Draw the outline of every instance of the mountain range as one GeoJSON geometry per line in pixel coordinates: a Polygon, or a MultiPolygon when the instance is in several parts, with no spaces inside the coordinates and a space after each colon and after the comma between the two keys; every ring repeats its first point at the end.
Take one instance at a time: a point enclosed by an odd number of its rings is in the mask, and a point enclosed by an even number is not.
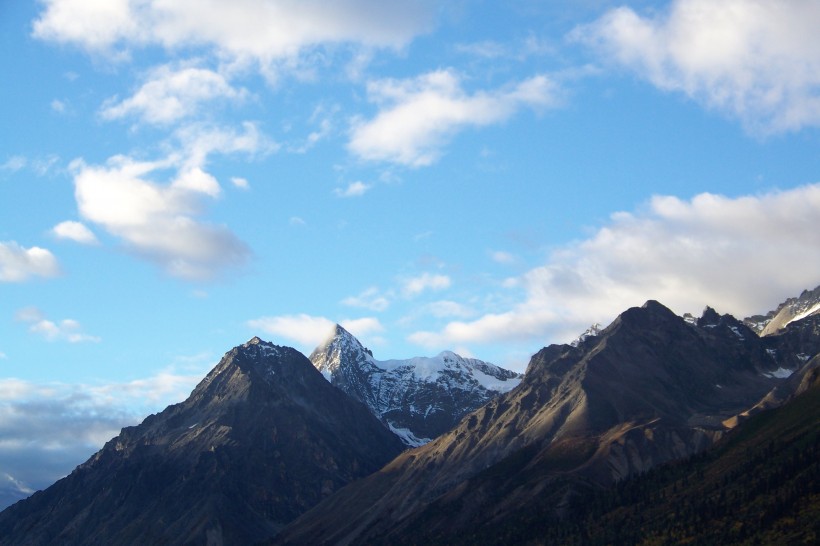
{"type": "Polygon", "coordinates": [[[280,544],[362,544],[427,543],[434,538],[445,543],[458,542],[465,536],[481,535],[513,518],[522,508],[534,503],[547,503],[552,519],[566,516],[575,499],[666,463],[704,451],[754,414],[789,400],[820,364],[820,316],[814,314],[792,322],[779,334],[760,337],[741,321],[707,308],[699,319],[691,323],[652,300],[639,308],[628,309],[604,330],[576,345],[551,345],[535,354],[519,387],[495,399],[464,418],[456,428],[422,447],[403,453],[374,475],[353,483],[296,520],[277,539],[280,544]]]}
{"type": "Polygon", "coordinates": [[[123,431],[67,477],[0,513],[0,544],[252,544],[374,544],[635,543],[652,537],[697,542],[699,528],[694,517],[714,505],[709,544],[765,536],[808,537],[811,520],[811,513],[799,515],[795,503],[820,495],[811,455],[817,451],[817,404],[820,379],[820,288],[788,300],[769,314],[740,320],[707,307],[699,318],[678,316],[655,300],[623,312],[610,326],[589,328],[575,343],[546,346],[533,356],[523,377],[484,362],[446,352],[434,357],[380,362],[341,326],[307,358],[298,351],[254,339],[231,350],[185,400],[123,431]],[[762,515],[742,533],[716,516],[731,510],[762,515]],[[744,464],[739,454],[745,450],[776,462],[777,474],[744,464]],[[719,485],[730,477],[739,483],[735,498],[719,497],[719,485]],[[777,511],[767,491],[777,491],[794,510],[777,511]],[[709,496],[690,484],[700,476],[711,476],[709,496]],[[648,498],[675,511],[674,517],[650,508],[648,498]],[[628,529],[616,540],[605,522],[628,529]],[[672,497],[687,503],[687,512],[666,501],[672,497]],[[795,486],[774,487],[777,476],[795,486]],[[767,483],[743,473],[767,475],[767,483]],[[787,523],[792,526],[789,536],[779,530],[787,523]]]}

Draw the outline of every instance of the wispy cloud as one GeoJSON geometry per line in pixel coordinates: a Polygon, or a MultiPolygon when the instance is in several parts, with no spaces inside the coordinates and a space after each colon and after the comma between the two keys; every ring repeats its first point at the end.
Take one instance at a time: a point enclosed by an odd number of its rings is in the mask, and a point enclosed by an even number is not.
{"type": "Polygon", "coordinates": [[[751,131],[763,133],[779,132],[820,125],[820,35],[816,30],[820,24],[820,6],[813,2],[783,2],[776,0],[733,0],[721,2],[706,0],[675,0],[664,10],[652,16],[642,16],[627,6],[612,10],[592,24],[576,28],[571,34],[572,39],[591,45],[603,58],[632,70],[661,89],[680,92],[705,105],[737,118],[751,131]]]}
{"type": "Polygon", "coordinates": [[[450,276],[438,274],[433,274],[426,272],[414,277],[407,278],[402,281],[402,286],[401,290],[403,295],[411,298],[419,295],[426,291],[431,290],[437,291],[449,288],[451,284],[450,276]]]}
{"type": "Polygon", "coordinates": [[[149,377],[122,383],[92,384],[40,383],[11,378],[0,379],[0,468],[30,489],[45,488],[84,461],[110,439],[118,434],[122,427],[134,425],[147,415],[184,399],[202,377],[204,370],[189,374],[181,374],[169,368],[149,377]]]}
{"type": "Polygon", "coordinates": [[[39,247],[26,248],[13,241],[0,242],[0,282],[22,282],[34,277],[54,277],[60,274],[60,270],[57,259],[49,250],[39,247]]]}
{"type": "Polygon", "coordinates": [[[740,317],[767,311],[782,300],[820,283],[820,231],[813,228],[820,220],[820,183],[789,190],[735,198],[703,193],[688,201],[670,196],[655,196],[643,210],[617,213],[590,238],[557,250],[545,265],[532,269],[517,279],[516,285],[526,290],[524,299],[506,309],[489,313],[471,321],[452,321],[438,331],[418,331],[410,336],[411,341],[427,346],[450,346],[458,344],[546,340],[567,341],[595,322],[607,323],[625,309],[655,298],[679,313],[698,313],[707,305],[740,317]]]}
{"type": "Polygon", "coordinates": [[[116,97],[107,100],[100,111],[102,118],[110,120],[128,117],[135,117],[143,123],[159,125],[167,125],[198,114],[205,104],[216,100],[235,101],[244,99],[248,94],[246,90],[233,87],[223,75],[212,70],[193,66],[183,67],[175,67],[164,65],[153,69],[145,76],[145,81],[137,91],[130,97],[120,100],[116,97]]]}
{"type": "Polygon", "coordinates": [[[15,172],[25,168],[28,163],[27,157],[19,155],[15,155],[8,158],[4,163],[0,164],[0,170],[7,171],[15,172]]]}
{"type": "Polygon", "coordinates": [[[356,181],[351,183],[345,189],[337,188],[334,190],[334,194],[338,197],[344,198],[362,196],[371,188],[371,186],[361,181],[356,181]]]}
{"type": "Polygon", "coordinates": [[[231,182],[235,187],[240,189],[245,190],[249,189],[250,187],[248,180],[244,178],[238,177],[232,177],[231,182]]]}
{"type": "Polygon", "coordinates": [[[478,91],[471,94],[463,90],[460,76],[453,70],[439,70],[406,80],[391,79],[372,81],[367,86],[369,99],[381,108],[372,120],[357,119],[353,124],[348,149],[360,158],[371,161],[386,161],[414,167],[427,166],[437,161],[446,145],[455,134],[469,127],[480,127],[500,123],[508,119],[522,107],[544,108],[556,105],[558,101],[558,85],[547,77],[540,75],[503,88],[490,91],[478,91]]]}
{"type": "Polygon", "coordinates": [[[495,262],[501,264],[510,264],[515,263],[516,257],[512,254],[508,252],[504,251],[494,251],[490,253],[491,259],[495,262]]]}
{"type": "Polygon", "coordinates": [[[390,296],[381,292],[378,287],[369,287],[359,294],[355,296],[351,296],[343,299],[341,303],[348,306],[364,308],[378,312],[385,311],[390,305],[390,296]]]}
{"type": "Polygon", "coordinates": [[[34,307],[29,307],[19,310],[15,315],[15,320],[29,324],[29,331],[43,337],[49,341],[66,341],[70,343],[92,342],[96,343],[102,341],[99,337],[86,334],[82,332],[82,328],[79,322],[73,319],[65,319],[55,322],[50,320],[38,309],[34,307]]]}

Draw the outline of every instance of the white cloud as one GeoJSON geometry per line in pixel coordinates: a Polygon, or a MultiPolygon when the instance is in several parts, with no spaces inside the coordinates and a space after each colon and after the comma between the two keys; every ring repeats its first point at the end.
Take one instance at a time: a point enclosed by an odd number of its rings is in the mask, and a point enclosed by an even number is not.
{"type": "Polygon", "coordinates": [[[215,153],[224,154],[244,153],[252,156],[257,155],[266,155],[277,151],[280,146],[265,136],[255,122],[242,122],[242,131],[237,131],[230,128],[220,127],[204,123],[195,123],[184,126],[174,132],[174,136],[179,142],[181,149],[181,157],[175,158],[185,168],[203,167],[207,162],[208,156],[215,153]]]}
{"type": "Polygon", "coordinates": [[[777,0],[731,0],[719,2],[708,0],[675,0],[667,11],[652,17],[644,17],[627,7],[612,10],[593,24],[577,28],[570,34],[573,39],[592,45],[605,57],[634,71],[661,89],[681,92],[697,101],[737,118],[750,130],[764,133],[785,131],[820,125],[820,33],[820,3],[807,1],[785,2],[777,0]]]}
{"type": "Polygon", "coordinates": [[[387,3],[376,0],[342,0],[331,2],[316,0],[237,0],[230,2],[215,0],[176,0],[172,2],[161,0],[112,0],[104,2],[89,2],[85,0],[45,0],[45,8],[34,23],[33,35],[41,39],[74,44],[91,51],[123,56],[132,48],[157,45],[172,50],[200,46],[213,49],[221,58],[256,61],[265,70],[270,70],[275,61],[296,58],[305,50],[328,44],[356,44],[372,47],[402,48],[411,38],[431,27],[436,5],[426,0],[414,0],[397,3],[387,3]]]}
{"type": "Polygon", "coordinates": [[[230,179],[234,187],[245,190],[249,189],[250,187],[248,180],[244,178],[238,177],[233,177],[230,179]]]}
{"type": "Polygon", "coordinates": [[[294,216],[289,219],[289,224],[292,226],[299,227],[307,225],[306,221],[302,218],[297,216],[294,216]]]}
{"type": "Polygon", "coordinates": [[[365,160],[392,162],[415,167],[430,165],[440,157],[442,149],[457,132],[469,127],[479,127],[501,123],[509,118],[519,109],[526,106],[537,108],[554,106],[557,102],[557,85],[544,75],[537,76],[508,87],[491,91],[480,91],[470,94],[463,90],[459,76],[452,70],[437,70],[412,79],[402,80],[387,79],[370,82],[367,87],[369,99],[380,107],[378,114],[371,120],[356,120],[353,125],[348,146],[350,151],[365,160]]]}
{"type": "Polygon", "coordinates": [[[29,331],[39,335],[50,341],[67,341],[71,343],[92,342],[96,343],[102,341],[99,337],[86,334],[82,332],[81,324],[73,319],[66,319],[56,322],[47,319],[43,313],[38,309],[34,307],[28,307],[20,310],[14,315],[17,321],[29,323],[29,331]]]}
{"type": "Polygon", "coordinates": [[[60,271],[56,257],[47,249],[36,247],[25,248],[13,241],[0,242],[0,282],[21,282],[35,276],[44,277],[53,277],[58,275],[60,271]]]}
{"type": "Polygon", "coordinates": [[[223,75],[208,69],[196,67],[187,67],[175,68],[166,65],[151,69],[142,86],[131,97],[118,101],[116,97],[106,101],[101,110],[101,116],[105,119],[117,119],[129,116],[137,117],[144,123],[160,125],[166,125],[197,114],[205,103],[219,99],[236,101],[245,98],[248,94],[246,90],[233,88],[223,75]]]}
{"type": "Polygon", "coordinates": [[[7,354],[1,351],[0,352],[0,360],[4,360],[9,358],[8,357],[7,354]]]}
{"type": "Polygon", "coordinates": [[[337,188],[334,190],[334,194],[339,197],[345,198],[348,197],[354,197],[364,195],[372,186],[360,181],[356,181],[349,184],[346,189],[337,188]]]}
{"type": "MultiPolygon", "coordinates": [[[[297,342],[302,348],[310,350],[322,343],[333,329],[336,323],[327,318],[304,314],[266,317],[251,320],[247,323],[250,328],[297,342]]],[[[365,336],[383,331],[383,327],[377,318],[365,317],[366,318],[342,320],[338,323],[356,337],[365,336]]]]}
{"type": "Polygon", "coordinates": [[[632,213],[617,213],[589,239],[568,246],[554,253],[549,262],[524,274],[517,283],[526,290],[526,298],[504,311],[485,315],[473,321],[452,321],[439,331],[414,332],[410,340],[428,346],[524,340],[569,341],[594,322],[608,323],[624,310],[654,298],[680,314],[687,312],[699,313],[706,305],[740,317],[767,311],[780,302],[820,283],[820,232],[815,228],[820,222],[820,183],[785,191],[734,198],[705,193],[687,201],[671,196],[654,196],[644,211],[632,213]]]}
{"type": "Polygon", "coordinates": [[[402,280],[402,293],[407,297],[415,297],[428,290],[442,290],[450,287],[451,283],[451,279],[447,275],[433,274],[426,272],[418,276],[402,280]]]}
{"type": "Polygon", "coordinates": [[[253,124],[245,124],[242,133],[200,125],[188,126],[176,132],[182,151],[156,162],[136,161],[126,156],[114,156],[104,165],[88,165],[81,160],[75,160],[70,167],[74,177],[75,195],[79,212],[83,219],[101,227],[124,242],[129,250],[156,263],[171,276],[192,280],[207,280],[230,268],[244,264],[251,252],[226,226],[209,224],[201,220],[203,199],[220,197],[221,188],[217,180],[203,169],[211,153],[253,153],[266,150],[269,145],[253,124]],[[167,184],[153,182],[153,177],[169,168],[176,169],[176,176],[167,184]]]}
{"type": "Polygon", "coordinates": [[[365,308],[373,311],[380,312],[384,311],[390,306],[390,300],[388,296],[384,294],[376,287],[370,287],[356,296],[351,296],[344,299],[341,303],[346,306],[365,308]]]}
{"type": "Polygon", "coordinates": [[[64,221],[52,228],[52,232],[57,238],[71,240],[83,244],[93,245],[98,243],[96,236],[82,223],[74,221],[64,221]]]}

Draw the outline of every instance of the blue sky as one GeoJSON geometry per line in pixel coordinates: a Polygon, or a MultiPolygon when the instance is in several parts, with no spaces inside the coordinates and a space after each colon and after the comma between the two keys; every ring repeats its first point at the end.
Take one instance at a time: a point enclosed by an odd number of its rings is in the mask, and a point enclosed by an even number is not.
{"type": "Polygon", "coordinates": [[[554,2],[410,2],[241,0],[236,2],[135,0],[46,0],[0,4],[2,142],[0,163],[0,478],[25,490],[41,487],[82,461],[122,427],[183,398],[225,351],[255,335],[309,352],[338,321],[383,359],[431,355],[447,349],[523,371],[530,355],[548,343],[570,341],[593,322],[607,323],[628,307],[656,298],[678,312],[700,313],[705,305],[740,316],[762,312],[820,282],[820,34],[820,3],[805,1],[554,2]]]}

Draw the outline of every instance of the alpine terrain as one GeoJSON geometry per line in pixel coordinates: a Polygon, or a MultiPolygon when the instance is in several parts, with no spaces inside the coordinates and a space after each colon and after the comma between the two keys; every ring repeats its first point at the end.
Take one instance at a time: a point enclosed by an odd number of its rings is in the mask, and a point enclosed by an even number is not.
{"type": "Polygon", "coordinates": [[[374,472],[404,449],[402,443],[362,406],[331,386],[301,353],[254,338],[228,352],[185,401],[146,418],[140,425],[126,428],[67,477],[0,512],[0,544],[84,544],[249,544],[272,537],[287,523],[350,481],[374,472]]]}
{"type": "Polygon", "coordinates": [[[550,345],[534,355],[519,386],[464,417],[456,427],[424,446],[402,453],[379,472],[351,484],[299,518],[276,538],[280,544],[329,544],[474,543],[508,523],[532,505],[543,507],[538,518],[568,518],[578,499],[670,461],[682,459],[705,450],[766,409],[784,404],[813,380],[820,362],[820,314],[795,319],[777,333],[762,337],[739,320],[707,308],[699,319],[688,321],[653,300],[641,307],[629,309],[603,330],[573,345],[550,345]]]}
{"type": "Polygon", "coordinates": [[[794,321],[814,315],[820,314],[820,285],[813,290],[805,290],[798,298],[789,298],[774,310],[765,315],[754,316],[744,319],[745,323],[763,336],[779,332],[794,321]]]}
{"type": "Polygon", "coordinates": [[[453,428],[464,415],[476,409],[500,394],[511,390],[520,383],[522,375],[479,360],[462,357],[452,352],[443,352],[433,358],[419,357],[410,359],[378,361],[359,341],[341,326],[336,325],[333,334],[308,357],[314,365],[330,382],[353,398],[365,404],[373,414],[410,446],[419,446],[453,428]]]}

